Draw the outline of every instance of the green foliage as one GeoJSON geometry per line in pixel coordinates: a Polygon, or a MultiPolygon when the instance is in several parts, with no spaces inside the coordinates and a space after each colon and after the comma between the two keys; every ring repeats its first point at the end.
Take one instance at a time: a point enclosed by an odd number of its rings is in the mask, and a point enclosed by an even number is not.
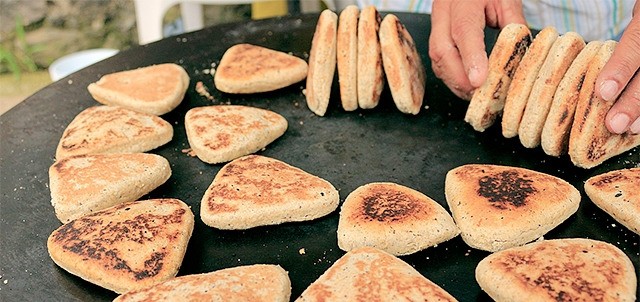
{"type": "Polygon", "coordinates": [[[0,45],[0,70],[4,72],[8,71],[13,74],[16,79],[20,78],[23,71],[30,72],[36,71],[38,67],[33,58],[35,54],[43,49],[43,45],[31,45],[27,43],[25,30],[22,18],[19,15],[15,20],[15,30],[13,39],[10,39],[6,45],[0,45]]]}

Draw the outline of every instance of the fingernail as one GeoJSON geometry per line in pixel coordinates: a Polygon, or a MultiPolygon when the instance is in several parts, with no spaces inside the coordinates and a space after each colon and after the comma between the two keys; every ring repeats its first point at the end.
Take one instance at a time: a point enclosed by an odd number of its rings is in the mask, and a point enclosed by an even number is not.
{"type": "Polygon", "coordinates": [[[478,87],[481,85],[482,85],[480,77],[480,73],[477,67],[471,67],[469,70],[468,77],[470,82],[472,86],[477,87],[478,87]]]}
{"type": "MultiPolygon", "coordinates": [[[[631,121],[630,117],[625,114],[621,113],[618,113],[612,117],[610,123],[611,129],[614,133],[619,134],[621,134],[625,132],[629,127],[629,125],[631,121]]],[[[640,123],[637,121],[633,124],[639,124],[636,126],[640,127],[640,123]]]]}
{"type": "Polygon", "coordinates": [[[615,97],[618,91],[618,86],[616,82],[612,80],[607,80],[602,83],[600,89],[600,93],[603,99],[609,101],[613,100],[615,97]]]}
{"type": "Polygon", "coordinates": [[[634,134],[640,134],[640,118],[637,118],[630,127],[630,132],[634,134]]]}

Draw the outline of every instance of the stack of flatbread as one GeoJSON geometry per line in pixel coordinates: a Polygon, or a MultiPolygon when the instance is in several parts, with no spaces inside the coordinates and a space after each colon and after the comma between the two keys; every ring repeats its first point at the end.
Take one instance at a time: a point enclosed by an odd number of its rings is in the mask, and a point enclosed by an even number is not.
{"type": "Polygon", "coordinates": [[[177,64],[168,63],[149,66],[133,70],[123,71],[105,75],[98,81],[89,85],[88,89],[93,98],[103,104],[117,106],[140,112],[156,115],[162,115],[171,111],[181,103],[188,87],[190,78],[185,70],[177,64]]]}
{"type": "Polygon", "coordinates": [[[383,251],[369,247],[363,247],[348,252],[334,263],[330,268],[306,289],[296,301],[300,302],[311,301],[458,301],[439,286],[423,276],[411,266],[400,259],[383,251]]]}
{"type": "Polygon", "coordinates": [[[182,263],[194,225],[194,217],[188,206],[178,199],[153,199],[120,204],[68,222],[57,229],[48,237],[47,246],[50,256],[56,264],[69,272],[95,284],[119,293],[146,288],[175,277],[182,263]]]}
{"type": "Polygon", "coordinates": [[[509,24],[502,30],[489,58],[489,74],[487,80],[473,95],[464,119],[478,131],[482,131],[491,126],[497,117],[502,114],[502,134],[508,138],[518,136],[523,146],[533,148],[541,145],[547,155],[558,156],[568,153],[572,162],[579,167],[592,168],[612,157],[640,145],[640,135],[610,133],[604,125],[604,117],[613,104],[597,97],[594,92],[597,75],[612,54],[616,41],[593,41],[587,44],[578,34],[571,32],[561,35],[552,27],[543,28],[531,43],[530,31],[525,25],[509,24]]]}
{"type": "Polygon", "coordinates": [[[396,107],[403,113],[418,114],[422,105],[425,91],[426,73],[412,37],[397,17],[389,13],[383,20],[374,6],[367,6],[360,11],[354,4],[346,7],[341,13],[339,18],[333,11],[326,10],[321,13],[316,28],[311,47],[305,95],[309,109],[319,116],[323,116],[326,112],[329,102],[334,75],[337,64],[341,103],[344,110],[352,111],[358,108],[369,109],[377,106],[385,83],[385,74],[396,107]]]}
{"type": "Polygon", "coordinates": [[[636,297],[637,279],[632,262],[621,250],[613,245],[595,240],[575,238],[569,239],[546,240],[497,252],[480,261],[476,268],[476,279],[483,290],[496,301],[635,301],[636,297]]]}
{"type": "Polygon", "coordinates": [[[492,252],[525,244],[539,238],[560,224],[577,211],[581,197],[577,189],[562,179],[546,174],[522,168],[492,165],[471,164],[458,167],[447,172],[445,183],[445,196],[455,222],[460,229],[462,239],[471,247],[492,252]]]}
{"type": "Polygon", "coordinates": [[[432,199],[416,190],[393,183],[371,183],[362,186],[351,192],[342,205],[338,227],[338,246],[343,250],[348,251],[361,247],[368,246],[376,248],[397,256],[410,254],[446,241],[458,235],[459,231],[451,217],[442,206],[432,199]]]}

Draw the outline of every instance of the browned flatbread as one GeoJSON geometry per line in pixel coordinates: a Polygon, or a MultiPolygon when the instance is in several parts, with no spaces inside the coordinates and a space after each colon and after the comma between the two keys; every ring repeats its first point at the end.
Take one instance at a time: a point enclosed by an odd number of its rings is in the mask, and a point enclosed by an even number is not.
{"type": "Polygon", "coordinates": [[[581,36],[573,32],[567,32],[555,41],[537,76],[528,99],[521,121],[518,132],[519,138],[522,145],[528,148],[536,148],[540,143],[542,130],[550,108],[556,90],[567,70],[575,58],[585,46],[585,42],[581,36]]]}
{"type": "Polygon", "coordinates": [[[349,5],[343,9],[340,14],[337,32],[337,63],[340,91],[340,95],[342,106],[345,111],[353,111],[358,109],[357,84],[357,34],[358,22],[360,11],[356,5],[349,5]]]}
{"type": "Polygon", "coordinates": [[[113,302],[171,301],[244,301],[267,302],[289,302],[291,291],[291,284],[287,272],[278,265],[270,265],[259,264],[223,269],[209,273],[181,276],[145,289],[129,292],[116,298],[113,302]]]}
{"type": "Polygon", "coordinates": [[[349,251],[360,247],[369,246],[379,249],[394,255],[407,255],[438,244],[448,240],[458,235],[459,231],[449,213],[435,201],[422,193],[407,187],[392,183],[369,183],[358,188],[349,194],[341,208],[338,230],[338,245],[342,250],[349,251]]]}
{"type": "Polygon", "coordinates": [[[181,103],[188,87],[190,79],[186,71],[179,65],[171,63],[166,63],[104,75],[100,80],[89,85],[88,89],[93,98],[103,104],[117,106],[140,112],[156,115],[162,115],[171,111],[181,103]]]}
{"type": "Polygon", "coordinates": [[[167,160],[160,155],[141,153],[133,153],[131,154],[100,154],[71,156],[58,161],[51,166],[49,170],[51,201],[58,219],[64,223],[83,216],[121,203],[134,201],[153,190],[165,182],[171,176],[171,169],[167,160]]]}
{"type": "Polygon", "coordinates": [[[201,205],[201,218],[205,224],[220,229],[245,229],[265,225],[273,225],[287,222],[311,220],[329,214],[337,208],[339,201],[338,191],[327,181],[281,161],[263,156],[249,155],[235,160],[227,164],[220,170],[202,198],[201,205]]]}
{"type": "Polygon", "coordinates": [[[451,301],[458,301],[439,286],[423,276],[411,266],[400,259],[380,250],[368,247],[364,247],[348,252],[334,263],[330,268],[306,289],[296,301],[300,302],[309,301],[451,301]]]}
{"type": "Polygon", "coordinates": [[[448,172],[445,181],[445,193],[447,202],[464,241],[471,247],[492,252],[525,244],[539,238],[560,224],[577,211],[581,197],[578,190],[562,179],[543,173],[522,168],[481,164],[471,164],[458,167],[448,172]]]}
{"type": "Polygon", "coordinates": [[[508,24],[501,31],[489,57],[488,74],[487,78],[483,84],[475,91],[469,104],[464,120],[472,126],[477,131],[482,132],[492,125],[497,117],[503,110],[507,93],[512,77],[531,42],[531,34],[529,29],[525,25],[519,24],[508,24]]]}
{"type": "Polygon", "coordinates": [[[615,101],[606,101],[598,97],[595,93],[595,82],[600,71],[612,54],[617,42],[613,41],[606,41],[592,61],[586,75],[579,94],[577,106],[569,140],[569,153],[571,160],[576,166],[584,168],[593,168],[608,159],[640,145],[640,134],[614,134],[608,131],[604,122],[607,113],[615,101]]]}
{"type": "Polygon", "coordinates": [[[362,9],[358,23],[358,35],[357,76],[358,104],[360,108],[369,109],[376,107],[379,102],[381,93],[384,87],[385,81],[380,43],[378,35],[381,19],[381,17],[375,6],[368,6],[362,9]]]}
{"type": "Polygon", "coordinates": [[[194,225],[194,217],[188,206],[178,199],[152,199],[121,204],[71,221],[55,230],[48,238],[47,247],[51,258],[56,264],[69,272],[90,282],[119,293],[146,288],[174,277],[180,268],[194,225]]]}
{"type": "Polygon", "coordinates": [[[199,159],[211,164],[226,162],[255,152],[263,148],[284,134],[288,126],[286,119],[277,113],[264,109],[238,105],[213,105],[215,106],[196,107],[187,112],[185,118],[185,125],[187,137],[191,147],[199,159]]]}
{"type": "Polygon", "coordinates": [[[550,301],[635,301],[636,297],[637,280],[631,260],[618,248],[608,243],[587,239],[575,238],[571,239],[546,240],[498,252],[488,256],[479,263],[476,269],[476,278],[481,288],[496,301],[550,301]]]}
{"type": "Polygon", "coordinates": [[[394,14],[387,14],[380,25],[379,33],[384,69],[394,103],[401,112],[409,114],[418,114],[422,106],[425,92],[426,76],[425,70],[414,42],[410,34],[399,19],[394,14]]]}
{"type": "Polygon", "coordinates": [[[327,9],[320,14],[313,38],[309,58],[309,62],[305,93],[307,105],[311,111],[320,116],[324,116],[328,107],[334,75],[336,67],[337,54],[337,38],[338,16],[332,11],[327,9]]]}
{"type": "Polygon", "coordinates": [[[215,72],[214,81],[216,88],[222,92],[238,94],[244,94],[266,92],[276,90],[300,82],[306,78],[308,70],[308,64],[302,59],[290,54],[260,46],[249,44],[238,44],[229,48],[224,54],[215,72]]]}
{"type": "Polygon", "coordinates": [[[567,152],[568,146],[570,129],[573,121],[579,93],[587,70],[593,58],[602,46],[604,42],[598,41],[593,41],[588,43],[585,47],[575,59],[567,71],[559,84],[555,94],[541,134],[541,145],[546,154],[557,157],[567,152]]]}
{"type": "Polygon", "coordinates": [[[171,125],[161,118],[154,115],[142,113],[115,106],[95,106],[84,110],[77,115],[66,128],[57,147],[56,154],[57,160],[74,155],[104,153],[132,153],[149,151],[165,144],[173,138],[173,129],[171,125]]]}
{"type": "Polygon", "coordinates": [[[521,119],[534,83],[539,71],[543,64],[553,44],[559,35],[555,27],[549,26],[542,29],[537,35],[524,55],[515,72],[511,83],[508,89],[504,107],[501,125],[503,136],[507,138],[515,137],[518,133],[521,119]]]}
{"type": "Polygon", "coordinates": [[[585,183],[584,187],[586,193],[593,202],[600,208],[610,215],[617,221],[635,233],[640,235],[640,168],[631,168],[612,171],[589,178],[585,183]]]}

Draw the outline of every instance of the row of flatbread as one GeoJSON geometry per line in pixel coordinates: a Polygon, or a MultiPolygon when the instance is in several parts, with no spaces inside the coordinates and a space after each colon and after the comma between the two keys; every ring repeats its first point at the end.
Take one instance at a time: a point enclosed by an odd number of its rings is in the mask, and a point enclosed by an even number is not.
{"type": "Polygon", "coordinates": [[[501,31],[489,58],[489,73],[486,82],[474,92],[464,119],[478,131],[483,131],[493,124],[498,116],[502,115],[502,134],[508,138],[518,136],[523,146],[531,149],[541,145],[547,155],[558,156],[568,153],[574,165],[585,168],[593,168],[608,159],[640,145],[640,135],[627,133],[615,135],[606,129],[604,122],[606,114],[615,101],[605,101],[595,94],[595,81],[600,71],[611,56],[616,45],[615,41],[592,41],[587,44],[578,33],[568,32],[560,36],[554,27],[543,28],[532,41],[530,31],[525,25],[509,24],[501,31]]]}

